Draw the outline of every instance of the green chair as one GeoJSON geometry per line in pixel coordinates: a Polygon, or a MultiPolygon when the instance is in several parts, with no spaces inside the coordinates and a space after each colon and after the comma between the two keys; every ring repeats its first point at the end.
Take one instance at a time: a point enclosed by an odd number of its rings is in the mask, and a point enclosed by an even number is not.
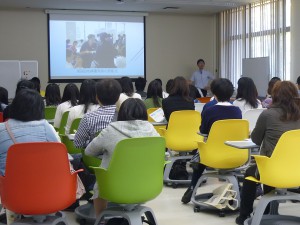
{"type": "Polygon", "coordinates": [[[165,141],[163,137],[144,137],[140,138],[131,138],[120,141],[115,148],[109,167],[106,169],[94,167],[96,177],[99,188],[99,196],[102,198],[115,203],[120,204],[120,206],[112,207],[105,209],[97,219],[95,225],[100,224],[105,216],[120,216],[128,220],[129,224],[142,225],[142,215],[145,215],[149,223],[153,225],[157,224],[152,210],[145,206],[141,206],[141,204],[153,199],[159,195],[162,190],[163,184],[163,170],[165,163],[165,141]]]}
{"type": "Polygon", "coordinates": [[[49,121],[49,122],[53,122],[55,116],[56,110],[56,106],[48,106],[46,107],[45,108],[45,119],[49,121]]]}
{"type": "MultiPolygon", "coordinates": [[[[83,149],[77,148],[75,147],[73,142],[74,141],[69,139],[68,135],[62,134],[60,134],[61,140],[61,142],[65,144],[69,154],[76,154],[81,153],[81,150],[83,149]]],[[[70,130],[70,134],[74,134],[78,128],[81,118],[77,118],[72,122],[70,130]]]]}
{"type": "Polygon", "coordinates": [[[81,119],[82,118],[78,118],[74,119],[71,125],[69,133],[72,134],[76,133],[77,130],[79,126],[81,119]]]}
{"type": "Polygon", "coordinates": [[[60,125],[57,131],[58,131],[59,135],[65,135],[65,126],[66,126],[69,113],[69,111],[67,111],[63,113],[60,125]]]}

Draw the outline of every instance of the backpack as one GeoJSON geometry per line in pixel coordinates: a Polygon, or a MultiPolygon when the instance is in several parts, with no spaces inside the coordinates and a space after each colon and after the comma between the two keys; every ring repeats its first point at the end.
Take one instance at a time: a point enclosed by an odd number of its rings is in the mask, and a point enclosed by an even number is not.
{"type": "Polygon", "coordinates": [[[189,175],[186,169],[186,161],[181,160],[177,160],[174,162],[169,175],[169,178],[173,180],[188,180],[189,176],[189,175]]]}

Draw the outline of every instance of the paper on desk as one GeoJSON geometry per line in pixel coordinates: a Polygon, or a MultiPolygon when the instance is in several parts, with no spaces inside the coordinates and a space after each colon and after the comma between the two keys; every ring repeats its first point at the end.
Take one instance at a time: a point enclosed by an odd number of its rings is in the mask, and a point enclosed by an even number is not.
{"type": "Polygon", "coordinates": [[[164,121],[165,118],[164,113],[162,109],[163,108],[159,108],[153,112],[149,115],[155,122],[160,122],[164,121]]]}

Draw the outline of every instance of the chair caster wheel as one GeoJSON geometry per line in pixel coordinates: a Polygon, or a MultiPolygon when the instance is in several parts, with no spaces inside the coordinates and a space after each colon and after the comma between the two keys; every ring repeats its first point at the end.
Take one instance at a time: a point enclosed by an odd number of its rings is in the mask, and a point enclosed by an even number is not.
{"type": "Polygon", "coordinates": [[[77,219],[77,222],[81,225],[85,225],[86,223],[86,219],[77,219]]]}
{"type": "Polygon", "coordinates": [[[225,213],[223,212],[219,212],[219,217],[225,217],[225,213]]]}
{"type": "Polygon", "coordinates": [[[178,185],[177,183],[173,183],[172,186],[173,189],[175,189],[179,186],[178,185]]]}
{"type": "Polygon", "coordinates": [[[195,208],[194,206],[194,210],[195,214],[196,212],[200,212],[201,210],[202,209],[198,206],[196,206],[195,208]]]}

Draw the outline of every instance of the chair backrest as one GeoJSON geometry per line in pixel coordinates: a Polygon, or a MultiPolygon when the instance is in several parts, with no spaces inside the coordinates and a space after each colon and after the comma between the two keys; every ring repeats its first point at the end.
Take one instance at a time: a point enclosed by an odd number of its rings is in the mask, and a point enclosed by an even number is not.
{"type": "Polygon", "coordinates": [[[71,125],[69,133],[72,134],[76,133],[77,130],[79,126],[80,122],[82,118],[78,118],[74,119],[71,125]]]}
{"type": "Polygon", "coordinates": [[[53,120],[55,116],[56,110],[56,106],[49,106],[45,107],[45,119],[48,120],[53,120]]]}
{"type": "Polygon", "coordinates": [[[263,108],[259,109],[250,109],[244,112],[242,116],[243,119],[245,119],[249,121],[249,127],[250,131],[254,131],[253,130],[255,127],[257,120],[259,116],[265,109],[266,108],[263,108]]]}
{"type": "Polygon", "coordinates": [[[214,122],[210,130],[207,141],[206,143],[199,143],[198,147],[200,155],[200,162],[203,164],[213,168],[222,169],[228,169],[235,168],[241,166],[247,162],[248,158],[248,151],[239,149],[225,145],[225,141],[240,141],[249,138],[249,124],[247,120],[237,119],[229,119],[227,120],[221,120],[214,122]]]}
{"type": "Polygon", "coordinates": [[[166,144],[167,148],[177,151],[190,151],[198,148],[197,141],[202,141],[203,137],[198,134],[201,122],[201,116],[199,112],[194,110],[182,110],[180,111],[174,111],[171,115],[169,121],[167,130],[165,134],[166,144]]]}
{"type": "Polygon", "coordinates": [[[101,163],[101,159],[96,157],[90,156],[85,154],[85,149],[81,149],[82,156],[82,160],[87,169],[91,172],[94,173],[94,169],[93,171],[92,167],[99,167],[101,163]]]}
{"type": "Polygon", "coordinates": [[[62,116],[60,125],[58,131],[58,133],[64,135],[65,133],[65,127],[67,123],[69,112],[70,111],[65,111],[62,116]]]}
{"type": "Polygon", "coordinates": [[[4,122],[3,119],[3,112],[0,112],[0,123],[4,122]]]}
{"type": "Polygon", "coordinates": [[[141,138],[131,138],[120,141],[116,146],[111,160],[108,169],[106,170],[99,168],[95,168],[95,173],[97,178],[97,182],[99,186],[99,195],[103,198],[115,203],[128,204],[143,203],[152,199],[159,195],[163,186],[163,170],[165,163],[165,140],[161,137],[143,137],[141,138]]]}
{"type": "Polygon", "coordinates": [[[71,175],[67,151],[64,145],[60,143],[48,142],[36,142],[34,143],[18,143],[11,146],[8,151],[7,156],[5,177],[1,177],[0,191],[2,204],[8,209],[17,213],[31,215],[53,213],[64,209],[76,201],[76,186],[77,178],[76,174],[71,175]]]}
{"type": "Polygon", "coordinates": [[[276,145],[271,157],[267,159],[263,165],[258,164],[259,168],[260,175],[260,179],[262,183],[275,187],[282,188],[287,188],[296,187],[300,186],[300,150],[300,129],[298,130],[293,130],[285,132],[280,138],[276,145]]]}

